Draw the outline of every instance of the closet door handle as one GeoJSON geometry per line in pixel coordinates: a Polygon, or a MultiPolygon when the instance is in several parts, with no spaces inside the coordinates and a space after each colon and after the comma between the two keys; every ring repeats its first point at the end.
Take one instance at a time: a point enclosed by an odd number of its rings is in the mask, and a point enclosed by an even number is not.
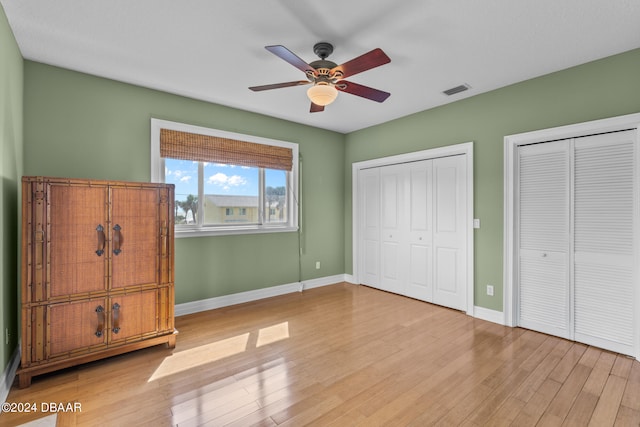
{"type": "Polygon", "coordinates": [[[96,337],[102,337],[103,333],[105,319],[105,315],[104,308],[100,305],[94,310],[97,314],[98,320],[98,325],[95,334],[96,337]]]}
{"type": "Polygon", "coordinates": [[[120,305],[116,302],[112,307],[113,312],[112,310],[113,326],[112,331],[115,335],[116,334],[120,331],[119,322],[119,313],[120,305]]]}
{"type": "Polygon", "coordinates": [[[105,243],[105,235],[103,226],[100,223],[97,228],[96,227],[98,242],[96,253],[99,257],[100,256],[104,253],[105,243]]]}
{"type": "Polygon", "coordinates": [[[113,252],[116,256],[117,255],[122,252],[121,251],[121,247],[123,243],[123,239],[121,231],[121,228],[117,223],[113,229],[114,230],[113,239],[113,245],[114,247],[113,252]]]}

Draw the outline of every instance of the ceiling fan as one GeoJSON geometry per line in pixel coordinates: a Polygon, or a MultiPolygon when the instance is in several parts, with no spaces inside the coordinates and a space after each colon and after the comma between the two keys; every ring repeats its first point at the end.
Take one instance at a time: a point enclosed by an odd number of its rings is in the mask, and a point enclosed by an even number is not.
{"type": "Polygon", "coordinates": [[[306,93],[311,101],[310,113],[324,111],[324,107],[335,100],[339,91],[355,95],[378,102],[383,102],[389,97],[390,93],[348,81],[343,79],[390,62],[390,59],[379,47],[340,65],[326,59],[333,51],[333,46],[326,42],[321,42],[314,45],[314,52],[320,59],[309,64],[285,47],[281,45],[265,46],[267,50],[304,72],[308,80],[296,81],[258,86],[248,87],[253,91],[259,91],[311,84],[313,85],[306,93]]]}

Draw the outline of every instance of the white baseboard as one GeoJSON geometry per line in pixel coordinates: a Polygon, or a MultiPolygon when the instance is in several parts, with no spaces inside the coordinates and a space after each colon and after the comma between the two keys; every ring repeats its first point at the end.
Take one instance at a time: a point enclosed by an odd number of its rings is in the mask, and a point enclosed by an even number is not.
{"type": "Polygon", "coordinates": [[[1,378],[0,387],[0,402],[5,402],[7,398],[14,380],[17,369],[19,365],[20,359],[20,347],[18,346],[14,352],[7,367],[3,373],[1,378]]]}
{"type": "Polygon", "coordinates": [[[493,310],[478,306],[474,306],[474,310],[473,317],[502,325],[505,325],[504,320],[504,312],[500,311],[493,310]]]}
{"type": "Polygon", "coordinates": [[[353,275],[349,274],[345,274],[344,277],[344,281],[349,283],[352,284],[357,284],[357,283],[353,275]]]}
{"type": "Polygon", "coordinates": [[[180,316],[224,307],[262,299],[286,294],[342,282],[347,281],[345,275],[335,275],[326,277],[285,284],[271,287],[206,299],[184,303],[176,304],[175,309],[175,316],[180,316]]]}

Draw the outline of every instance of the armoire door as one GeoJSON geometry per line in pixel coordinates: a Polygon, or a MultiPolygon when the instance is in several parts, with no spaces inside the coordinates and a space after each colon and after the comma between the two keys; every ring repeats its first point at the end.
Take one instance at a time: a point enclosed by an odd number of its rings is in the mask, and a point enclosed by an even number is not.
{"type": "Polygon", "coordinates": [[[158,332],[159,306],[158,302],[159,292],[166,292],[167,288],[153,289],[112,296],[109,300],[109,344],[117,344],[122,341],[134,341],[139,339],[143,339],[146,335],[153,335],[158,332]]]}
{"type": "MultiPolygon", "coordinates": [[[[107,314],[106,297],[87,300],[59,303],[33,308],[35,313],[42,309],[46,312],[36,315],[36,321],[32,323],[37,331],[39,324],[38,319],[47,319],[46,331],[44,335],[45,346],[34,346],[36,352],[43,350],[47,353],[43,355],[45,359],[67,358],[76,354],[87,353],[105,348],[107,343],[107,314]]],[[[40,356],[32,355],[32,361],[42,360],[40,356]]]]}
{"type": "Polygon", "coordinates": [[[159,190],[155,188],[112,186],[111,191],[111,223],[109,232],[111,237],[112,289],[143,285],[158,285],[158,268],[159,262],[158,251],[161,245],[159,232],[160,228],[159,190]]]}
{"type": "Polygon", "coordinates": [[[108,195],[106,186],[79,186],[62,183],[50,183],[48,187],[49,210],[47,236],[48,250],[42,252],[49,256],[49,299],[63,298],[67,300],[69,295],[102,292],[107,290],[107,279],[108,275],[105,250],[108,250],[106,238],[108,223],[108,195]]]}

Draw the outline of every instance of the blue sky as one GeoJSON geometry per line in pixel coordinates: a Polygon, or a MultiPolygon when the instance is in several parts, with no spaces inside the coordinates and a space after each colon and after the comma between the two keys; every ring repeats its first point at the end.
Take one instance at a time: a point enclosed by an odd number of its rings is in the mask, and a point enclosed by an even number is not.
{"type": "MultiPolygon", "coordinates": [[[[239,166],[206,163],[204,169],[205,194],[250,195],[258,195],[258,169],[239,166]]],[[[185,160],[165,159],[165,182],[175,184],[176,190],[176,199],[180,200],[188,194],[198,195],[198,163],[193,161],[185,160]]],[[[274,187],[285,186],[286,176],[285,171],[271,170],[267,169],[265,174],[266,178],[266,185],[274,187]]]]}

